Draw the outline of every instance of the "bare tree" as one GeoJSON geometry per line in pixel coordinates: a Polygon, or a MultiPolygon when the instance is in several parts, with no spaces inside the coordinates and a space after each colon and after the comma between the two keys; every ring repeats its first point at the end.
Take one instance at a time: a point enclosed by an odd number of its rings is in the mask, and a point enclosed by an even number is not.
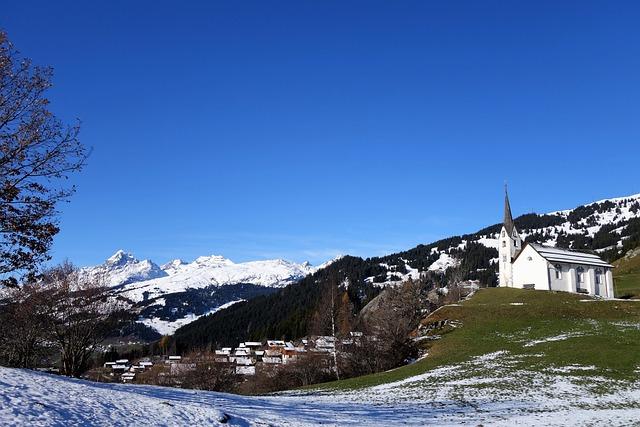
{"type": "Polygon", "coordinates": [[[324,286],[323,290],[323,294],[318,303],[311,322],[311,330],[314,335],[328,335],[334,338],[334,347],[331,353],[333,360],[333,369],[337,380],[341,379],[338,364],[338,347],[337,326],[338,318],[340,314],[340,303],[342,300],[339,295],[340,291],[336,277],[331,277],[324,286]]]}
{"type": "Polygon", "coordinates": [[[5,365],[26,368],[34,368],[40,360],[51,352],[50,339],[48,327],[48,319],[44,309],[47,296],[40,287],[29,284],[8,292],[6,300],[0,308],[0,363],[5,365]]]}
{"type": "Polygon", "coordinates": [[[215,361],[215,353],[206,351],[202,352],[192,353],[186,356],[185,359],[197,361],[195,369],[185,371],[180,379],[182,386],[186,388],[214,391],[228,392],[232,391],[236,383],[237,378],[234,365],[227,363],[223,363],[215,361]]]}
{"type": "Polygon", "coordinates": [[[420,320],[428,314],[430,303],[427,297],[429,291],[432,287],[431,283],[423,279],[415,280],[409,279],[400,286],[387,288],[376,298],[365,312],[367,318],[362,318],[360,324],[365,336],[349,355],[347,364],[354,375],[377,372],[393,368],[402,364],[408,359],[416,355],[417,349],[411,336],[412,332],[417,328],[420,320]]]}
{"type": "Polygon", "coordinates": [[[49,102],[44,93],[51,87],[52,69],[33,66],[31,61],[20,56],[8,39],[6,33],[0,31],[0,284],[15,286],[24,276],[32,276],[41,262],[47,260],[53,237],[58,233],[56,205],[73,195],[74,187],[64,183],[73,172],[81,170],[86,160],[88,153],[78,140],[79,124],[65,125],[48,110],[49,102]]]}
{"type": "Polygon", "coordinates": [[[97,345],[103,341],[114,326],[112,322],[113,316],[120,307],[117,301],[108,295],[106,287],[102,285],[101,280],[95,277],[89,278],[71,264],[65,263],[46,273],[44,285],[48,293],[47,308],[53,339],[57,344],[61,353],[62,374],[73,376],[79,376],[87,367],[91,356],[97,345]]]}

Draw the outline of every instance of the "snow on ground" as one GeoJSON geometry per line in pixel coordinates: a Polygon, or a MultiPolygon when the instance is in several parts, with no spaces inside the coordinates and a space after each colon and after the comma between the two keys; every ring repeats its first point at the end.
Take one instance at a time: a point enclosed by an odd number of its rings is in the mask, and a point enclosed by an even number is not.
{"type": "Polygon", "coordinates": [[[528,342],[524,344],[524,347],[531,347],[540,344],[549,342],[562,341],[566,340],[570,338],[583,336],[585,334],[578,332],[568,333],[560,334],[555,336],[543,338],[538,340],[533,340],[528,342]]]}
{"type": "Polygon", "coordinates": [[[432,263],[428,268],[429,271],[440,271],[444,272],[450,267],[454,267],[459,264],[459,260],[445,253],[441,253],[438,260],[432,263]]]}
{"type": "Polygon", "coordinates": [[[461,364],[441,367],[417,376],[386,384],[350,391],[321,390],[288,392],[273,396],[251,397],[211,392],[136,385],[92,383],[23,370],[0,368],[0,424],[25,426],[54,425],[173,425],[219,425],[225,417],[228,426],[309,426],[313,425],[368,426],[409,425],[495,425],[502,426],[525,425],[602,425],[613,426],[634,425],[640,417],[640,382],[626,383],[600,377],[593,366],[551,366],[539,373],[518,368],[524,359],[536,355],[514,355],[504,350],[479,356],[461,364]]]}
{"type": "Polygon", "coordinates": [[[163,335],[173,335],[177,329],[196,320],[201,317],[218,312],[219,311],[227,308],[237,303],[246,300],[242,299],[237,299],[239,300],[232,301],[210,310],[202,315],[190,314],[184,317],[174,320],[164,320],[158,317],[150,318],[143,318],[137,322],[141,323],[154,329],[159,333],[163,335]]]}

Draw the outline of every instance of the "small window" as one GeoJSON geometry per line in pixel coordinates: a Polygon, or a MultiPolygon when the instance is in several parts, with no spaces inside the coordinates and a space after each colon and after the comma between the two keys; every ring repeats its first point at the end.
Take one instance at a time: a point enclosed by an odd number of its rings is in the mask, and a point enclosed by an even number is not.
{"type": "Polygon", "coordinates": [[[516,238],[517,237],[517,233],[515,229],[513,231],[513,237],[516,238]]]}
{"type": "Polygon", "coordinates": [[[528,261],[532,261],[534,259],[530,256],[526,259],[528,259],[528,261]]]}
{"type": "Polygon", "coordinates": [[[577,270],[577,275],[578,283],[584,283],[584,270],[582,267],[578,267],[577,270]]]}
{"type": "Polygon", "coordinates": [[[562,277],[562,266],[559,264],[557,264],[553,267],[555,267],[555,275],[556,279],[561,279],[562,277]]]}
{"type": "Polygon", "coordinates": [[[599,285],[602,283],[602,271],[598,269],[595,273],[595,282],[598,286],[599,285]]]}
{"type": "Polygon", "coordinates": [[[505,237],[505,232],[503,229],[502,233],[502,237],[505,237]]]}
{"type": "Polygon", "coordinates": [[[506,247],[506,241],[503,240],[502,243],[502,247],[506,247]]]}
{"type": "Polygon", "coordinates": [[[514,240],[514,243],[515,247],[518,247],[518,241],[516,240],[514,240]]]}
{"type": "Polygon", "coordinates": [[[507,261],[507,256],[505,255],[503,255],[503,262],[506,263],[507,261]]]}

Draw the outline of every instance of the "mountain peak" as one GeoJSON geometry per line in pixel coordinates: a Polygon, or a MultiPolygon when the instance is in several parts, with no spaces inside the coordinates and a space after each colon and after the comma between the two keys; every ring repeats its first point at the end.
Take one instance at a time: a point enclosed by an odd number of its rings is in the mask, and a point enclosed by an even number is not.
{"type": "Polygon", "coordinates": [[[129,262],[137,262],[136,258],[130,253],[125,252],[125,251],[121,249],[116,251],[113,255],[106,260],[106,264],[112,266],[118,266],[123,265],[129,262]]]}

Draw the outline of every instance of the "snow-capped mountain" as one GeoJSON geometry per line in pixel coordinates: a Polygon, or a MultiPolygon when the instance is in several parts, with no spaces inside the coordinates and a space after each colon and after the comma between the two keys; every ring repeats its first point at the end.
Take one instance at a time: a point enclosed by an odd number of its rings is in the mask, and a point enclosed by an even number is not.
{"type": "Polygon", "coordinates": [[[164,270],[150,260],[144,260],[140,261],[131,254],[121,250],[119,250],[106,260],[104,264],[97,266],[84,268],[83,272],[92,276],[100,276],[107,286],[112,287],[122,286],[130,283],[164,277],[168,275],[164,270]]]}
{"type": "Polygon", "coordinates": [[[298,264],[280,259],[240,263],[236,263],[221,256],[211,255],[213,256],[203,256],[190,263],[185,263],[179,260],[173,261],[163,266],[164,276],[147,280],[132,282],[122,287],[119,291],[121,295],[135,302],[159,297],[168,293],[183,292],[189,289],[199,289],[211,286],[219,286],[237,284],[251,284],[266,287],[282,287],[298,281],[315,270],[308,263],[298,264]]]}
{"type": "Polygon", "coordinates": [[[176,259],[160,266],[149,260],[138,260],[133,255],[122,250],[118,251],[99,266],[83,268],[84,273],[94,277],[99,276],[112,290],[114,296],[129,302],[133,310],[139,313],[138,322],[151,327],[161,334],[171,334],[179,327],[191,322],[204,315],[224,309],[235,303],[272,292],[277,289],[296,282],[331,263],[329,262],[315,268],[307,262],[299,264],[279,259],[236,263],[219,255],[203,256],[191,262],[176,259]]]}

